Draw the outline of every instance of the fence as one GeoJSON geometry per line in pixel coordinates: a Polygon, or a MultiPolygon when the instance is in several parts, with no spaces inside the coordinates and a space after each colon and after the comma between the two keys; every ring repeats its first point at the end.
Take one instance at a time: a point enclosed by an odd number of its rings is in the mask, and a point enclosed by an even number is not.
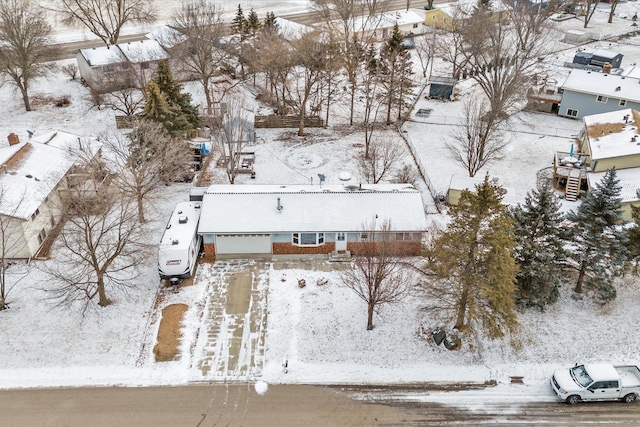
{"type": "MultiPolygon", "coordinates": [[[[298,128],[300,123],[300,118],[296,116],[276,116],[278,115],[260,116],[256,115],[254,128],[298,128]]],[[[324,122],[319,116],[305,116],[304,121],[306,127],[324,127],[324,122]]]]}

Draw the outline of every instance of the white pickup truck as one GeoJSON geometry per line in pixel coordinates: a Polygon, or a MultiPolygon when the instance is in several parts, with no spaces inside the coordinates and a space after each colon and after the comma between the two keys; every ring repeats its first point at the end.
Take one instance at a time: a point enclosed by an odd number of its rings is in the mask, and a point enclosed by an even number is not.
{"type": "Polygon", "coordinates": [[[640,368],[634,365],[622,366],[616,366],[609,364],[599,363],[578,365],[568,369],[563,369],[555,371],[551,379],[551,387],[561,400],[569,404],[574,404],[580,401],[619,400],[628,403],[635,401],[640,394],[640,368]]]}

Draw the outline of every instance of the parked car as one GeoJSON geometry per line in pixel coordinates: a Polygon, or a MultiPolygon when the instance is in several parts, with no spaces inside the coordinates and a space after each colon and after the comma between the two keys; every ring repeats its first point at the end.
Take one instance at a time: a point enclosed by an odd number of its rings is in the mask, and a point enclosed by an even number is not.
{"type": "Polygon", "coordinates": [[[634,402],[640,394],[640,367],[633,365],[619,366],[603,363],[577,365],[571,368],[558,370],[554,372],[550,381],[552,389],[561,400],[569,404],[575,404],[581,401],[593,401],[620,400],[626,403],[634,402]]]}

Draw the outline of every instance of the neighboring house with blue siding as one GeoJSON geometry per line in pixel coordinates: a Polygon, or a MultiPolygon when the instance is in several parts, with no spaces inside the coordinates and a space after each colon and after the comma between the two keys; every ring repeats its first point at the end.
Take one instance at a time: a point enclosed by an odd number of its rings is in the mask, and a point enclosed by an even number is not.
{"type": "Polygon", "coordinates": [[[633,77],[609,74],[598,72],[573,69],[561,87],[562,97],[558,112],[560,116],[580,119],[587,116],[632,108],[640,111],[640,79],[633,77]]]}

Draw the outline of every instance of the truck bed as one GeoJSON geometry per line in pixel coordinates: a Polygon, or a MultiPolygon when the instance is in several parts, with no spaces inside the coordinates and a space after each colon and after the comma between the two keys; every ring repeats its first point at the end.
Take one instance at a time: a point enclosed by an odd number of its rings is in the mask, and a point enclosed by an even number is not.
{"type": "Polygon", "coordinates": [[[623,387],[640,387],[640,369],[636,366],[631,365],[627,366],[615,366],[616,371],[620,374],[621,378],[621,382],[623,387]]]}

